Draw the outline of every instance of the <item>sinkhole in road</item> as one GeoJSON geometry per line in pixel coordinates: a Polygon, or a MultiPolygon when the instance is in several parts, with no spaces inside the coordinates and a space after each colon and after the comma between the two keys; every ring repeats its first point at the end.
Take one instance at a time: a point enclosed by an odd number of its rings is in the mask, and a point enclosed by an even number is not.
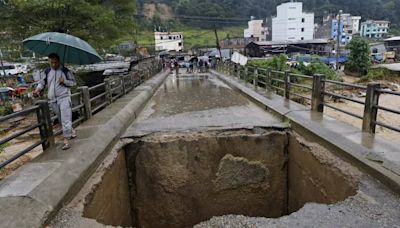
{"type": "Polygon", "coordinates": [[[232,214],[259,217],[277,218],[295,212],[309,202],[331,204],[344,200],[350,196],[355,195],[358,187],[358,177],[354,168],[318,144],[308,142],[295,133],[280,129],[262,129],[246,130],[239,130],[200,132],[168,133],[158,133],[135,139],[121,150],[109,166],[100,171],[102,175],[101,182],[92,186],[93,190],[86,198],[83,216],[94,219],[103,224],[117,226],[150,227],[189,227],[216,216],[232,214]]]}

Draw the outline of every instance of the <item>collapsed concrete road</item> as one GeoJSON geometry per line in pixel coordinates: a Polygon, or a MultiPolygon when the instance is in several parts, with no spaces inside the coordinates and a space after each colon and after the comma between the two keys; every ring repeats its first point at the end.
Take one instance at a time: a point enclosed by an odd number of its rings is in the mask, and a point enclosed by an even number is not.
{"type": "MultiPolygon", "coordinates": [[[[134,122],[126,131],[85,185],[71,202],[65,206],[51,223],[50,227],[102,227],[106,225],[129,227],[335,227],[397,227],[400,221],[400,201],[399,196],[365,171],[364,167],[342,155],[337,148],[329,146],[316,136],[310,138],[291,122],[279,115],[273,115],[265,111],[265,106],[253,103],[234,89],[212,75],[203,76],[183,75],[179,77],[169,76],[134,122]]],[[[305,107],[294,106],[297,113],[308,111],[305,107]]],[[[282,112],[291,104],[285,104],[285,108],[269,107],[282,112]]],[[[390,176],[391,183],[395,183],[397,176],[390,176]]]]}

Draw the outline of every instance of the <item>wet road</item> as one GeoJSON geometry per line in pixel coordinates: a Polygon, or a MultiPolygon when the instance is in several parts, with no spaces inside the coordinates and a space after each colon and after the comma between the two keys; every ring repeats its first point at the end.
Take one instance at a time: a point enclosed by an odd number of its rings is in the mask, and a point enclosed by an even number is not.
{"type": "Polygon", "coordinates": [[[243,128],[250,129],[256,127],[272,127],[281,128],[285,126],[281,121],[263,110],[235,91],[214,76],[209,75],[205,76],[183,75],[176,77],[170,75],[157,92],[137,119],[127,131],[124,137],[139,137],[156,132],[198,130],[238,129],[243,128]]]}

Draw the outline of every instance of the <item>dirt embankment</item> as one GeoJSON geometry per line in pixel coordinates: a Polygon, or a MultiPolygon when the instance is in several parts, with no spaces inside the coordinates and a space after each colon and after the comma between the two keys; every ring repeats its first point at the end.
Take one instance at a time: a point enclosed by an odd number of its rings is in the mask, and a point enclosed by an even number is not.
{"type": "Polygon", "coordinates": [[[152,19],[156,16],[158,16],[161,20],[166,21],[164,20],[169,20],[173,18],[173,11],[171,7],[163,3],[156,3],[158,4],[152,3],[147,3],[143,5],[143,9],[142,12],[146,18],[147,19],[152,19]]]}

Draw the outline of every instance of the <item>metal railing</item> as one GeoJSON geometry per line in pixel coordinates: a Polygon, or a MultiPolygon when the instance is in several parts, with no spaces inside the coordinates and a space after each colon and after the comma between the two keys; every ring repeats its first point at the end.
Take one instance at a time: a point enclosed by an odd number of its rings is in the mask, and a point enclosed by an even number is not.
{"type": "MultiPolygon", "coordinates": [[[[76,126],[86,120],[90,119],[93,115],[112,103],[132,90],[153,75],[161,71],[161,65],[153,59],[152,66],[140,71],[134,70],[128,73],[113,75],[105,79],[104,82],[91,87],[84,86],[77,88],[78,92],[71,95],[71,99],[73,104],[72,111],[77,117],[73,120],[73,125],[76,126]]],[[[13,134],[4,138],[0,139],[0,147],[15,139],[35,130],[39,128],[40,134],[40,140],[31,145],[0,164],[0,170],[22,156],[28,153],[38,146],[42,145],[43,151],[55,144],[54,136],[62,133],[62,129],[55,131],[53,129],[53,124],[56,119],[58,119],[56,115],[52,115],[47,101],[38,101],[35,105],[21,111],[6,116],[0,117],[0,124],[15,118],[29,115],[36,113],[37,119],[37,123],[32,125],[21,131],[13,134]]]]}
{"type": "Polygon", "coordinates": [[[52,132],[52,122],[50,117],[50,113],[48,103],[45,101],[39,101],[36,105],[19,112],[11,114],[6,116],[0,117],[0,122],[2,123],[17,117],[25,116],[34,113],[36,113],[38,123],[28,127],[21,131],[13,134],[0,140],[0,145],[4,145],[12,140],[32,131],[38,128],[40,132],[41,139],[13,156],[0,164],[0,170],[6,166],[32,150],[42,144],[43,150],[48,148],[54,144],[54,138],[52,132]]]}
{"type": "Polygon", "coordinates": [[[336,111],[349,115],[358,119],[362,120],[362,131],[375,134],[377,125],[400,133],[400,127],[393,126],[389,123],[382,122],[377,120],[378,112],[382,111],[394,114],[400,115],[400,110],[396,110],[379,104],[379,96],[382,94],[387,94],[399,97],[400,93],[382,89],[381,83],[370,83],[366,86],[359,85],[336,81],[326,79],[324,75],[317,74],[312,76],[308,75],[295,74],[285,70],[285,72],[272,70],[271,68],[264,68],[241,66],[230,63],[217,65],[217,70],[224,73],[245,81],[247,83],[252,81],[255,89],[259,90],[261,87],[267,91],[272,91],[286,98],[299,102],[298,98],[302,99],[300,103],[305,104],[304,100],[310,105],[312,111],[320,112],[324,112],[324,107],[330,108],[336,111]],[[336,107],[325,101],[325,97],[344,100],[358,104],[363,106],[364,110],[362,115],[336,107]],[[354,99],[354,98],[336,93],[330,87],[337,87],[365,92],[365,100],[354,99]]]}

